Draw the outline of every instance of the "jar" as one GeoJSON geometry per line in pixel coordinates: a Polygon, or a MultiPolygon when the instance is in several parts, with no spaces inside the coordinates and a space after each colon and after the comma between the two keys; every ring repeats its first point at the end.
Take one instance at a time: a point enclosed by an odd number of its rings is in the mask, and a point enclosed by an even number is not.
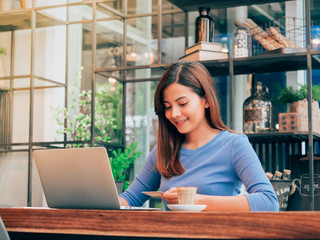
{"type": "Polygon", "coordinates": [[[206,8],[200,7],[199,10],[199,15],[196,19],[195,24],[195,43],[197,43],[201,41],[210,42],[212,42],[213,36],[213,19],[209,16],[210,10],[210,8],[206,8]]]}
{"type": "Polygon", "coordinates": [[[232,46],[233,52],[232,50],[232,55],[234,58],[247,57],[251,55],[251,36],[249,31],[247,28],[240,26],[235,29],[233,33],[232,46]]]}
{"type": "Polygon", "coordinates": [[[255,87],[254,94],[250,97],[245,100],[243,106],[243,131],[246,133],[255,133],[268,132],[272,131],[272,124],[273,126],[272,117],[272,113],[273,109],[271,100],[268,97],[268,87],[262,87],[261,82],[256,82],[255,87]]]}

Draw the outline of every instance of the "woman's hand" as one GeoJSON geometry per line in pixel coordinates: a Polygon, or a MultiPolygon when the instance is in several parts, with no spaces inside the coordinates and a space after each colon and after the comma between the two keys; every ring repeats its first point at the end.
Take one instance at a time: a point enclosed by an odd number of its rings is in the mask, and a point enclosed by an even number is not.
{"type": "Polygon", "coordinates": [[[173,188],[171,188],[167,191],[161,194],[161,196],[164,200],[168,202],[168,204],[176,204],[180,203],[178,201],[177,191],[175,187],[173,188]]]}
{"type": "MultiPolygon", "coordinates": [[[[172,187],[174,188],[171,188],[167,191],[161,194],[161,196],[164,200],[168,202],[168,204],[179,204],[177,192],[176,187],[172,187]]],[[[195,204],[201,204],[203,199],[203,196],[205,195],[196,194],[195,204]]]]}

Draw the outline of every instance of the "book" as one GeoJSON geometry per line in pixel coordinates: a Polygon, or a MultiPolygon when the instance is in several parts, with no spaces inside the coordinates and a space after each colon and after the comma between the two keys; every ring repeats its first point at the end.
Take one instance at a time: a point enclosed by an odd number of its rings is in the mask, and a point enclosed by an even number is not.
{"type": "Polygon", "coordinates": [[[182,56],[179,60],[184,61],[200,61],[211,60],[224,59],[228,59],[228,53],[224,52],[221,52],[211,51],[199,49],[200,50],[196,50],[196,51],[186,55],[182,56]]]}
{"type": "Polygon", "coordinates": [[[185,49],[185,55],[187,55],[191,53],[201,49],[203,50],[214,51],[221,52],[223,47],[224,46],[220,43],[208,42],[201,41],[185,49]]]}

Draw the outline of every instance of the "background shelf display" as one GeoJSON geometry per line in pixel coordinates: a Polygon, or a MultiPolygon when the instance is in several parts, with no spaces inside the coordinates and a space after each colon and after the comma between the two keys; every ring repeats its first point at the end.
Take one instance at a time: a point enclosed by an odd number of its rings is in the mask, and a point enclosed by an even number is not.
{"type": "MultiPolygon", "coordinates": [[[[244,74],[260,73],[283,72],[306,70],[307,87],[312,85],[312,69],[320,69],[319,51],[313,51],[311,44],[311,29],[312,31],[311,15],[318,15],[310,9],[310,0],[304,0],[305,10],[305,20],[301,21],[304,33],[302,37],[304,42],[296,52],[286,51],[283,49],[267,53],[259,52],[259,55],[235,59],[231,58],[225,60],[205,61],[202,62],[208,69],[213,76],[229,76],[229,110],[232,129],[233,123],[233,106],[232,108],[234,89],[234,76],[244,74]]],[[[276,132],[266,133],[247,134],[248,137],[260,160],[265,171],[273,172],[293,167],[292,171],[300,172],[298,161],[294,156],[302,154],[303,148],[305,152],[310,153],[307,157],[307,172],[310,176],[314,174],[314,148],[319,146],[320,136],[312,131],[312,127],[309,127],[309,131],[301,133],[280,133],[276,132]]],[[[277,2],[286,2],[288,1],[264,0],[253,0],[239,1],[231,0],[221,1],[215,0],[211,1],[207,0],[194,1],[186,0],[168,0],[180,8],[186,11],[197,11],[199,7],[208,7],[212,9],[225,8],[277,2]]],[[[314,194],[310,194],[309,199],[309,210],[314,210],[315,204],[314,194]]],[[[312,113],[311,102],[311,87],[308,87],[308,113],[312,113]]],[[[310,178],[309,185],[309,189],[313,189],[314,185],[313,178],[310,178]]],[[[308,119],[308,126],[313,126],[312,119],[308,119]]]]}
{"type": "MultiPolygon", "coordinates": [[[[308,136],[309,138],[308,132],[272,132],[270,133],[262,133],[246,134],[251,142],[258,143],[262,142],[263,143],[282,142],[301,142],[308,141],[308,136]]],[[[320,135],[318,134],[314,134],[312,138],[316,141],[320,141],[320,135]]]]}
{"type": "MultiPolygon", "coordinates": [[[[72,22],[72,7],[77,7],[77,12],[81,6],[89,3],[82,2],[74,4],[80,6],[66,5],[70,8],[69,19],[65,21],[55,17],[42,10],[47,7],[39,7],[7,12],[0,12],[0,32],[39,28],[43,29],[29,32],[36,32],[41,34],[45,27],[61,26],[62,32],[74,30],[84,35],[83,40],[83,46],[68,46],[66,52],[77,47],[81,50],[85,48],[86,57],[84,57],[90,64],[89,67],[92,72],[88,78],[99,79],[102,83],[110,78],[114,78],[121,84],[129,88],[135,83],[143,85],[147,82],[156,85],[166,68],[172,64],[168,61],[163,61],[166,52],[170,52],[165,44],[161,45],[164,38],[161,34],[167,34],[162,28],[163,22],[158,22],[157,35],[158,43],[154,46],[157,60],[153,62],[144,62],[139,65],[135,62],[128,61],[129,53],[125,58],[122,50],[122,46],[130,47],[143,53],[146,48],[127,40],[125,31],[127,27],[122,28],[123,24],[122,19],[126,19],[123,23],[134,22],[134,15],[124,14],[120,17],[112,14],[110,18],[100,19],[98,14],[95,18],[81,16],[78,21],[72,22]],[[112,57],[117,61],[112,65],[98,64],[106,59],[105,49],[121,49],[118,56],[112,57]],[[116,23],[120,25],[113,31],[105,27],[116,23]],[[102,58],[98,61],[98,54],[93,57],[89,54],[95,54],[95,48],[102,58]],[[96,65],[90,63],[91,59],[97,61],[96,65]],[[111,38],[115,37],[109,43],[105,40],[111,38]],[[121,19],[120,23],[113,19],[121,19]]],[[[302,52],[276,52],[241,58],[232,58],[219,60],[201,61],[214,77],[223,76],[229,76],[228,80],[223,79],[223,84],[228,86],[230,90],[226,94],[229,98],[227,112],[232,116],[232,94],[233,82],[237,81],[233,76],[245,74],[281,72],[314,69],[320,69],[319,51],[310,51],[303,47],[302,52]],[[311,56],[311,62],[307,61],[311,56]]],[[[320,135],[306,132],[300,133],[288,133],[270,132],[272,133],[247,134],[265,169],[272,171],[277,168],[290,167],[290,159],[284,159],[293,154],[300,154],[302,145],[308,142],[311,135],[314,142],[319,143],[320,135]],[[282,143],[287,145],[284,150],[280,147],[282,143]],[[275,155],[263,153],[273,151],[275,155]]],[[[162,11],[167,11],[163,19],[170,16],[175,11],[181,15],[186,15],[183,11],[197,11],[200,6],[210,7],[212,10],[240,6],[247,6],[258,4],[286,2],[285,0],[228,0],[224,1],[216,0],[202,0],[198,1],[182,0],[167,0],[181,9],[170,8],[162,11]]],[[[69,87],[65,80],[60,83],[58,79],[71,78],[73,75],[55,79],[50,75],[43,77],[36,72],[24,76],[33,80],[35,84],[32,87],[33,93],[41,93],[40,89],[45,89],[67,91],[69,87]]],[[[76,141],[54,141],[50,139],[44,142],[35,138],[29,142],[27,138],[24,142],[2,144],[0,152],[21,151],[31,151],[29,146],[40,147],[61,147],[67,143],[81,143],[76,141]]],[[[12,75],[0,78],[10,83],[16,83],[19,76],[15,75],[14,71],[10,71],[12,75]]],[[[146,17],[156,18],[156,13],[143,13],[140,17],[146,17]]],[[[125,145],[109,143],[107,148],[119,148],[125,145]]],[[[181,28],[186,39],[190,37],[185,26],[181,28]]],[[[124,88],[123,102],[130,101],[124,88]]],[[[182,21],[174,20],[181,26],[188,23],[182,21]]],[[[61,40],[62,45],[69,39],[69,35],[61,40]]],[[[181,45],[188,46],[188,41],[180,41],[181,45]]],[[[8,85],[5,90],[18,90],[8,85]]],[[[71,59],[72,54],[66,53],[66,57],[71,59]]],[[[124,107],[123,120],[127,116],[124,107]]],[[[172,33],[176,33],[175,28],[171,26],[172,33]]],[[[80,142],[90,144],[92,140],[80,142]]],[[[27,205],[31,204],[29,195],[27,205]]],[[[95,142],[100,145],[104,145],[103,142],[95,142]]],[[[32,89],[27,86],[23,90],[32,89]]],[[[31,153],[28,157],[31,163],[31,153]]],[[[129,106],[133,105],[132,98],[129,106]]],[[[48,44],[48,48],[55,48],[48,44]]],[[[311,27],[306,24],[306,29],[311,27]]],[[[89,8],[90,12],[95,8],[89,8]]],[[[55,28],[49,28],[52,32],[55,28]]],[[[174,24],[173,18],[170,23],[174,24]]],[[[149,36],[150,40],[155,37],[149,36]]],[[[230,126],[232,129],[232,117],[231,122],[230,126]]],[[[43,56],[48,53],[43,52],[43,56]]],[[[84,6],[86,10],[88,6],[84,6]]],[[[88,82],[88,86],[92,84],[88,82]]]]}
{"type": "Polygon", "coordinates": [[[169,0],[170,2],[174,4],[178,7],[186,11],[194,11],[198,10],[198,7],[201,6],[211,7],[212,9],[227,8],[233,7],[250,5],[259,4],[270,3],[279,2],[283,2],[283,0],[241,0],[243,1],[235,0],[227,0],[223,1],[219,0],[201,0],[197,1],[189,0],[169,0]]]}
{"type": "MultiPolygon", "coordinates": [[[[32,10],[18,10],[20,11],[15,11],[5,12],[0,14],[0,32],[27,29],[31,29],[31,24],[32,10]]],[[[59,19],[49,15],[49,14],[37,12],[36,17],[36,27],[39,28],[45,27],[56,26],[66,24],[65,22],[59,19]]]]}
{"type": "MultiPolygon", "coordinates": [[[[276,54],[270,54],[260,55],[243,58],[220,60],[206,61],[201,62],[206,66],[213,76],[226,76],[230,74],[229,66],[231,61],[233,63],[233,67],[234,75],[253,73],[259,73],[280,72],[302,70],[306,70],[308,66],[307,62],[307,58],[308,54],[305,52],[300,53],[276,54]]],[[[320,60],[318,55],[320,55],[320,51],[316,51],[318,52],[313,52],[312,59],[312,69],[320,69],[320,60]]]]}

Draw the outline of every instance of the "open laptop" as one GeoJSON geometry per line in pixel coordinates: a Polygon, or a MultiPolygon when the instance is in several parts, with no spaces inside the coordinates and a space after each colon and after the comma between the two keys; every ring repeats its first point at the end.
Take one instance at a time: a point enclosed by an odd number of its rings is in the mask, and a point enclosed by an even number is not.
{"type": "Polygon", "coordinates": [[[107,152],[104,147],[93,147],[89,148],[52,149],[38,150],[34,150],[33,153],[48,206],[52,208],[85,209],[126,209],[149,210],[157,210],[159,209],[140,207],[120,207],[120,203],[110,164],[107,152]]]}
{"type": "Polygon", "coordinates": [[[9,234],[8,233],[2,220],[0,216],[0,240],[10,240],[9,234]]]}

